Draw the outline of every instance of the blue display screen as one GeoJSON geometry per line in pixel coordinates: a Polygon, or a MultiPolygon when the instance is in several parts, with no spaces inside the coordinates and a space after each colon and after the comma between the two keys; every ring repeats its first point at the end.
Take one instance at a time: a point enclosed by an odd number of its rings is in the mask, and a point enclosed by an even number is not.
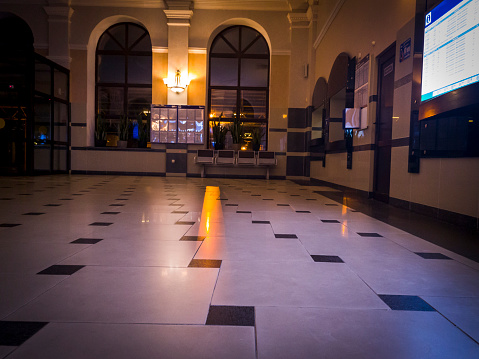
{"type": "Polygon", "coordinates": [[[479,52],[479,0],[445,0],[425,15],[425,23],[423,65],[421,95],[421,101],[426,101],[446,93],[479,81],[479,62],[476,57],[479,52]]]}

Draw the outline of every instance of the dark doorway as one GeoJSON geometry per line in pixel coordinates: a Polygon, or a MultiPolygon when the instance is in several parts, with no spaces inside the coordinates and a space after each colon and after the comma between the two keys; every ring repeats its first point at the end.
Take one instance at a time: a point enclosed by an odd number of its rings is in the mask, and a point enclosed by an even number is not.
{"type": "Polygon", "coordinates": [[[392,125],[393,108],[394,86],[395,60],[395,44],[393,44],[378,57],[378,67],[379,71],[378,78],[378,106],[376,126],[376,143],[375,158],[374,187],[373,194],[374,198],[384,202],[389,202],[390,183],[391,161],[392,125]]]}
{"type": "Polygon", "coordinates": [[[30,129],[27,118],[31,120],[31,108],[33,73],[33,35],[28,25],[21,18],[9,13],[0,13],[0,45],[2,49],[0,59],[0,174],[25,174],[31,165],[29,153],[31,149],[27,140],[30,129]]]}
{"type": "Polygon", "coordinates": [[[10,13],[0,12],[0,45],[2,49],[0,56],[0,175],[16,175],[40,173],[67,173],[70,167],[70,113],[69,90],[69,70],[35,53],[33,47],[33,35],[28,25],[20,18],[10,13]]]}

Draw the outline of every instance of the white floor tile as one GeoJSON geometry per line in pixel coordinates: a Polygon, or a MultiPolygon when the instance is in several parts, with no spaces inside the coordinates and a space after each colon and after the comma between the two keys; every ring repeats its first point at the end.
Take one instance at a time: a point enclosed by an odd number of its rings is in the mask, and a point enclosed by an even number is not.
{"type": "Polygon", "coordinates": [[[256,309],[258,352],[259,359],[301,358],[349,358],[353,359],[388,358],[392,359],[417,358],[443,359],[456,358],[474,358],[479,356],[479,346],[436,312],[418,312],[379,310],[353,310],[302,308],[276,308],[260,307],[256,309]]]}
{"type": "Polygon", "coordinates": [[[52,289],[7,318],[7,320],[51,321],[60,322],[133,323],[190,324],[205,324],[213,289],[217,278],[218,270],[205,268],[173,268],[137,267],[133,268],[119,267],[85,267],[52,289]]]}

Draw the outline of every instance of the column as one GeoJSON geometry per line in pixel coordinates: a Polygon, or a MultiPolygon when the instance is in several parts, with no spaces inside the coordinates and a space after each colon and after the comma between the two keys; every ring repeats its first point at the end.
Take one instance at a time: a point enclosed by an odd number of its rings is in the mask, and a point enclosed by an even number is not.
{"type": "MultiPolygon", "coordinates": [[[[188,40],[190,23],[190,19],[194,12],[190,9],[191,1],[167,1],[168,6],[168,10],[164,10],[166,16],[168,20],[168,78],[174,78],[177,71],[179,70],[183,81],[188,80],[188,40]]],[[[187,105],[187,90],[180,93],[176,93],[168,89],[167,100],[168,105],[187,105]]]]}
{"type": "Polygon", "coordinates": [[[48,16],[49,36],[49,43],[48,58],[54,62],[59,64],[69,69],[71,60],[69,53],[70,18],[73,13],[73,9],[67,5],[59,5],[57,6],[45,6],[44,9],[48,16]]]}

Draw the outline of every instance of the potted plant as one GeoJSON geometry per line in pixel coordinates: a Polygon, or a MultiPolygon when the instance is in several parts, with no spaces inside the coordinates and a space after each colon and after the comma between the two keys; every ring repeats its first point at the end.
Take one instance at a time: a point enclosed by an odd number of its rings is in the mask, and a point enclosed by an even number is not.
{"type": "Polygon", "coordinates": [[[122,148],[126,148],[127,146],[128,139],[129,135],[129,121],[128,116],[125,115],[121,116],[120,121],[118,125],[118,137],[119,135],[118,147],[122,148]]]}
{"type": "Polygon", "coordinates": [[[261,142],[263,137],[262,129],[258,127],[257,127],[253,129],[252,134],[252,146],[254,151],[259,151],[261,146],[261,142]]]}
{"type": "Polygon", "coordinates": [[[97,116],[95,128],[95,147],[104,147],[106,146],[107,138],[107,126],[106,122],[100,113],[97,116]]]}
{"type": "Polygon", "coordinates": [[[233,150],[238,151],[241,149],[241,143],[244,137],[244,132],[243,123],[240,122],[239,119],[235,118],[233,123],[229,126],[229,130],[232,136],[233,146],[232,145],[233,150]]]}
{"type": "Polygon", "coordinates": [[[213,131],[214,147],[215,150],[220,150],[224,149],[226,133],[228,132],[228,128],[224,126],[221,125],[221,114],[220,117],[220,121],[216,122],[216,121],[213,122],[212,131],[213,131]]]}
{"type": "Polygon", "coordinates": [[[146,148],[149,140],[149,117],[140,114],[137,116],[138,130],[138,147],[141,148],[146,148]]]}

